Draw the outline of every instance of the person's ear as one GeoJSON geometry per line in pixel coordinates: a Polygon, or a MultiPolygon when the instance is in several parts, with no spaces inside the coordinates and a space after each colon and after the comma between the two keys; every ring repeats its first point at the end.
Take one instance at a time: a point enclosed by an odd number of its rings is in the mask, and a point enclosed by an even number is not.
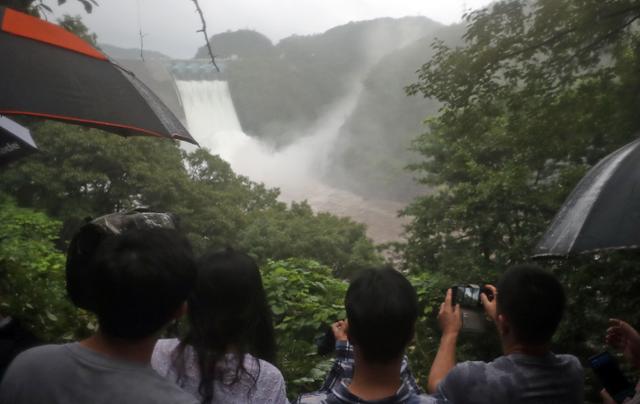
{"type": "Polygon", "coordinates": [[[411,344],[415,341],[416,333],[415,321],[414,324],[412,326],[411,332],[409,336],[408,340],[406,343],[407,346],[411,344]]]}
{"type": "Polygon", "coordinates": [[[505,336],[509,335],[511,331],[510,329],[510,325],[507,318],[503,315],[498,313],[497,317],[497,321],[496,322],[498,331],[501,336],[505,336]]]}
{"type": "Polygon", "coordinates": [[[175,312],[173,316],[173,320],[178,320],[187,314],[188,309],[188,305],[187,302],[183,302],[175,312]]]}

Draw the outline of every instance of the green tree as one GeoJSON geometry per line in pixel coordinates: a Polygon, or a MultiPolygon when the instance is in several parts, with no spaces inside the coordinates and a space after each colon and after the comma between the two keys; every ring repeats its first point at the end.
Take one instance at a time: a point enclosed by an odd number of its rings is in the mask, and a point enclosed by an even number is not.
{"type": "MultiPolygon", "coordinates": [[[[509,265],[526,260],[562,202],[586,170],[607,154],[633,139],[640,126],[637,119],[640,85],[638,77],[640,43],[635,24],[640,17],[640,1],[530,1],[506,0],[469,15],[464,46],[453,48],[436,41],[434,57],[420,68],[418,82],[408,87],[409,94],[419,93],[443,103],[439,115],[428,122],[428,131],[416,140],[415,149],[425,158],[413,167],[421,176],[421,181],[438,189],[436,194],[416,199],[405,211],[414,218],[409,228],[405,264],[415,272],[438,272],[457,282],[494,280],[509,265]]],[[[630,277],[627,268],[634,266],[629,255],[617,254],[547,263],[566,284],[570,302],[566,324],[555,340],[566,350],[585,358],[599,347],[608,316],[626,316],[633,321],[639,320],[631,304],[637,300],[629,289],[639,287],[637,277],[630,277]]]]}
{"type": "Polygon", "coordinates": [[[284,205],[277,201],[278,191],[274,189],[268,189],[262,184],[254,183],[245,177],[236,175],[232,170],[229,164],[217,156],[212,155],[205,149],[199,149],[185,156],[190,189],[188,195],[184,195],[188,210],[185,214],[185,224],[193,240],[199,239],[199,249],[230,246],[236,246],[241,243],[240,238],[240,232],[250,224],[249,218],[251,214],[260,214],[271,207],[284,205]]]}
{"type": "MultiPolygon", "coordinates": [[[[414,168],[423,175],[421,181],[440,188],[438,195],[419,199],[407,210],[417,218],[411,228],[412,246],[425,245],[408,251],[414,260],[442,266],[443,260],[432,261],[436,251],[462,249],[480,252],[473,260],[482,268],[507,265],[524,257],[572,186],[588,168],[609,152],[631,140],[638,125],[635,116],[639,83],[629,64],[637,66],[635,35],[631,30],[616,32],[613,27],[587,24],[589,16],[614,14],[614,10],[602,11],[603,2],[562,2],[561,11],[555,1],[538,1],[534,7],[523,1],[501,1],[493,7],[470,15],[465,47],[451,49],[437,42],[435,57],[421,68],[419,82],[409,87],[411,93],[419,92],[443,102],[440,115],[429,122],[429,131],[416,140],[415,147],[426,159],[414,168]],[[586,59],[579,57],[582,45],[602,51],[586,59]],[[547,33],[549,26],[572,33],[563,35],[547,33]],[[601,30],[612,33],[609,37],[596,34],[601,30]]],[[[620,14],[613,25],[622,29],[630,17],[620,14]]]]}
{"type": "Polygon", "coordinates": [[[88,42],[94,46],[98,46],[97,39],[97,35],[89,31],[88,27],[83,23],[80,16],[73,16],[65,14],[62,18],[57,21],[60,26],[64,28],[68,31],[73,33],[88,42]]]}
{"type": "Polygon", "coordinates": [[[331,269],[314,261],[299,259],[291,259],[279,261],[268,261],[261,269],[264,285],[274,316],[277,342],[279,347],[278,365],[283,372],[287,385],[288,396],[292,399],[302,392],[314,391],[319,388],[331,365],[332,359],[317,356],[315,342],[333,322],[345,318],[344,299],[347,287],[347,283],[333,277],[331,269]]]}
{"type": "Polygon", "coordinates": [[[20,205],[43,211],[62,222],[61,248],[86,218],[141,206],[157,210],[174,212],[180,217],[183,227],[198,251],[234,246],[253,254],[261,263],[270,258],[304,257],[317,260],[335,269],[336,273],[346,275],[365,265],[379,262],[380,258],[362,225],[324,213],[316,214],[305,204],[293,204],[289,207],[277,200],[279,192],[234,173],[225,161],[202,148],[189,154],[181,151],[175,142],[141,137],[124,138],[96,130],[50,122],[29,125],[41,150],[0,173],[0,186],[3,191],[14,196],[20,205]]]}
{"type": "Polygon", "coordinates": [[[284,259],[292,257],[306,258],[316,260],[332,267],[334,274],[347,277],[363,267],[381,263],[381,259],[377,253],[372,243],[366,236],[366,227],[347,218],[340,218],[327,213],[314,213],[306,202],[298,203],[293,202],[288,210],[284,205],[275,206],[268,210],[249,215],[249,223],[240,233],[241,247],[259,257],[268,257],[274,259],[284,259]]]}
{"type": "Polygon", "coordinates": [[[186,173],[179,150],[173,142],[147,138],[122,138],[96,130],[50,122],[29,125],[40,148],[39,153],[18,163],[12,168],[1,173],[3,191],[15,195],[18,204],[41,210],[63,222],[62,240],[68,240],[84,217],[90,217],[143,205],[171,210],[182,213],[179,205],[188,189],[186,173]]]}
{"type": "Polygon", "coordinates": [[[95,327],[92,317],[73,306],[66,298],[64,271],[65,257],[54,246],[60,223],[30,209],[18,208],[14,201],[0,194],[0,312],[20,318],[40,339],[51,342],[70,340],[79,335],[85,335],[95,327]]]}

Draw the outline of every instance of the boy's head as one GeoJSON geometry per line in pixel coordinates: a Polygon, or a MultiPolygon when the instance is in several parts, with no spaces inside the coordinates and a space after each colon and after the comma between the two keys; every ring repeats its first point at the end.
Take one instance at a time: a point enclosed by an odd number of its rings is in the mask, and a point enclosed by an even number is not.
{"type": "Polygon", "coordinates": [[[93,275],[89,268],[101,243],[110,236],[123,234],[129,231],[137,229],[151,229],[158,228],[177,229],[177,218],[169,213],[150,212],[143,209],[137,209],[131,211],[108,214],[94,219],[82,226],[72,239],[68,249],[66,267],[66,284],[68,296],[75,305],[86,310],[93,311],[94,293],[90,287],[93,275]]]}
{"type": "Polygon", "coordinates": [[[349,340],[356,346],[363,359],[371,363],[386,364],[401,357],[406,347],[413,337],[415,324],[418,314],[417,296],[415,290],[405,277],[399,272],[390,267],[368,269],[361,271],[351,283],[346,294],[345,303],[349,326],[348,331],[349,340]]]}
{"type": "Polygon", "coordinates": [[[178,224],[175,215],[142,210],[134,210],[129,212],[115,213],[99,217],[84,225],[73,238],[68,249],[66,268],[67,293],[75,305],[95,313],[99,319],[102,332],[117,337],[133,339],[148,336],[157,331],[174,316],[194,284],[196,273],[190,245],[186,239],[175,230],[178,224]]]}
{"type": "Polygon", "coordinates": [[[89,287],[93,294],[91,301],[91,309],[97,316],[101,332],[108,336],[126,339],[138,339],[150,336],[157,332],[175,316],[193,288],[196,276],[196,269],[190,246],[187,240],[175,230],[156,228],[155,229],[131,230],[119,235],[109,235],[100,244],[88,269],[91,274],[89,287]]]}
{"type": "Polygon", "coordinates": [[[563,314],[566,299],[562,285],[551,273],[545,271],[536,265],[526,264],[512,267],[502,276],[497,286],[498,291],[497,302],[497,314],[503,317],[512,331],[515,339],[522,344],[533,345],[543,345],[549,343],[558,326],[563,314]]]}

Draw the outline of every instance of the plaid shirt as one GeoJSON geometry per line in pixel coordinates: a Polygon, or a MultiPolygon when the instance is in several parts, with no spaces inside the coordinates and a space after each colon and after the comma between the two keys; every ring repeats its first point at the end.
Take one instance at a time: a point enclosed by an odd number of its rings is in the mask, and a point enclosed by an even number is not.
{"type": "Polygon", "coordinates": [[[349,391],[347,384],[343,381],[336,385],[328,392],[319,392],[301,395],[296,402],[299,404],[367,404],[365,403],[376,404],[444,404],[444,401],[441,401],[431,396],[423,395],[419,395],[410,390],[407,383],[403,383],[397,392],[393,396],[382,399],[383,400],[367,401],[363,400],[349,391]]]}
{"type": "MultiPolygon", "coordinates": [[[[336,357],[333,365],[327,376],[326,380],[318,391],[323,392],[329,392],[335,386],[344,380],[348,385],[353,377],[354,361],[354,352],[353,347],[348,341],[336,341],[335,349],[336,351],[336,357]]],[[[408,386],[408,390],[416,394],[423,394],[424,392],[417,384],[408,366],[408,358],[404,355],[401,366],[401,381],[408,386]]]]}
{"type": "MultiPolygon", "coordinates": [[[[350,393],[346,386],[350,383],[353,376],[354,364],[354,355],[353,346],[346,341],[336,341],[336,358],[333,365],[320,389],[316,392],[301,395],[296,402],[302,404],[362,403],[363,401],[350,393]]],[[[429,397],[420,395],[424,392],[417,384],[408,366],[408,359],[404,355],[401,366],[401,376],[402,384],[400,389],[390,402],[397,403],[423,403],[436,402],[429,397]]],[[[386,403],[387,399],[379,402],[386,403]]]]}

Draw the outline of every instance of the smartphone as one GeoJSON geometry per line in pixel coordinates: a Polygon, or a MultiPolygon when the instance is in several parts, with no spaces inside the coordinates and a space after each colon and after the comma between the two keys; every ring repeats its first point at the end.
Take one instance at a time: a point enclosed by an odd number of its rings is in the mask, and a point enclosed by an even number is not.
{"type": "Polygon", "coordinates": [[[465,285],[455,285],[451,287],[452,291],[452,305],[460,304],[461,307],[475,309],[482,308],[482,304],[480,294],[484,293],[490,301],[493,300],[493,294],[491,289],[474,284],[469,284],[465,285]]]}
{"type": "Polygon", "coordinates": [[[480,298],[481,293],[485,292],[490,300],[494,297],[491,291],[474,284],[469,284],[465,285],[455,285],[451,287],[452,291],[452,305],[459,304],[462,318],[462,331],[478,333],[485,331],[490,323],[487,319],[480,298]]]}
{"type": "Polygon", "coordinates": [[[633,385],[628,380],[621,371],[615,358],[609,352],[603,352],[589,358],[590,367],[591,367],[607,392],[617,403],[622,403],[627,398],[633,397],[636,393],[633,385]]]}

